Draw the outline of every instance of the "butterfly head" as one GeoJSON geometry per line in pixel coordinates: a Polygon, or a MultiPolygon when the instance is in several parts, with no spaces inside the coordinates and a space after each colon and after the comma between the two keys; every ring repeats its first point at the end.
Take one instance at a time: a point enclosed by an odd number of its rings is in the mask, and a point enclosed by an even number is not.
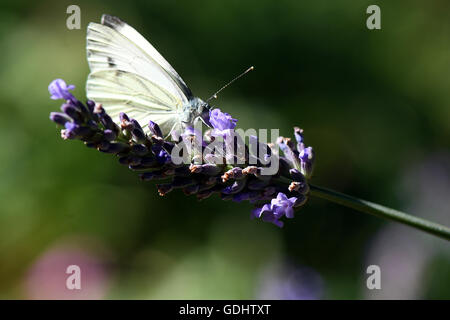
{"type": "Polygon", "coordinates": [[[196,120],[199,119],[209,127],[211,127],[209,120],[209,113],[212,107],[206,102],[199,98],[195,97],[183,108],[182,122],[189,125],[193,125],[196,120]]]}
{"type": "Polygon", "coordinates": [[[210,111],[212,108],[213,107],[206,102],[202,101],[203,102],[199,105],[198,110],[199,117],[205,124],[206,125],[211,128],[212,127],[209,120],[210,115],[210,111]]]}

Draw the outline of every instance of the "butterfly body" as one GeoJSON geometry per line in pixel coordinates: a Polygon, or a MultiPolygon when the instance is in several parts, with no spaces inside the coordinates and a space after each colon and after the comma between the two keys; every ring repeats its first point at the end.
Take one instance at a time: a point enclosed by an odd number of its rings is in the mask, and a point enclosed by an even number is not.
{"type": "Polygon", "coordinates": [[[178,74],[172,67],[146,39],[130,26],[116,17],[108,15],[102,15],[101,24],[93,23],[88,24],[87,39],[87,56],[91,72],[88,77],[86,88],[88,98],[102,104],[106,111],[118,122],[120,113],[124,112],[138,121],[146,131],[150,120],[157,123],[166,137],[175,130],[181,131],[187,126],[192,126],[198,118],[208,125],[208,113],[211,108],[206,102],[194,96],[189,88],[178,74]]]}

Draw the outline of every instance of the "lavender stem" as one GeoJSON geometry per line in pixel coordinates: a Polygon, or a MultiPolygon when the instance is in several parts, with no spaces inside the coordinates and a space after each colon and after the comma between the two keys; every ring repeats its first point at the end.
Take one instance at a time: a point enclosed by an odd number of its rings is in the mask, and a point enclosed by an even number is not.
{"type": "Polygon", "coordinates": [[[324,199],[356,210],[362,212],[374,215],[383,218],[395,221],[407,225],[450,241],[450,228],[424,219],[407,214],[403,212],[386,207],[381,205],[357,198],[329,189],[312,185],[310,183],[310,195],[324,199]]]}

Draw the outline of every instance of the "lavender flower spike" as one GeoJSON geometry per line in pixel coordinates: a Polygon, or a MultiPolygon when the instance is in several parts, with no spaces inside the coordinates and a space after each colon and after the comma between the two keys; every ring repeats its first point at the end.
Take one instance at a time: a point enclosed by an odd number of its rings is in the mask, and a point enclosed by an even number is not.
{"type": "MultiPolygon", "coordinates": [[[[78,100],[69,92],[74,86],[67,86],[63,80],[57,79],[50,84],[49,89],[53,99],[66,99],[61,108],[62,112],[53,112],[50,116],[51,120],[62,126],[61,135],[64,139],[75,139],[83,141],[87,147],[94,148],[102,152],[117,155],[119,163],[134,171],[138,171],[142,180],[169,180],[157,187],[161,196],[175,189],[182,189],[185,194],[194,195],[201,200],[218,193],[223,200],[248,201],[256,205],[252,215],[266,222],[271,222],[279,227],[283,226],[282,217],[293,218],[294,210],[303,205],[307,199],[310,189],[304,171],[311,167],[314,159],[311,148],[304,148],[303,153],[294,149],[295,144],[288,139],[283,139],[284,155],[279,158],[281,166],[275,175],[262,175],[263,164],[252,165],[249,157],[244,157],[241,165],[227,164],[218,165],[207,160],[211,156],[209,142],[220,142],[226,145],[228,136],[232,137],[237,120],[217,109],[211,110],[209,122],[214,128],[204,134],[187,127],[181,139],[170,141],[163,137],[159,125],[151,121],[147,124],[151,134],[145,134],[142,128],[143,124],[123,113],[119,114],[120,123],[116,124],[102,107],[102,105],[89,100],[84,104],[78,100]],[[171,152],[176,146],[175,141],[180,142],[184,139],[198,139],[199,153],[187,163],[176,164],[172,161],[171,152]],[[293,159],[288,162],[287,157],[293,159]]],[[[230,157],[238,157],[233,148],[229,148],[230,157]]],[[[274,152],[268,144],[264,155],[274,152]]]]}
{"type": "MultiPolygon", "coordinates": [[[[157,185],[160,196],[180,187],[186,195],[195,195],[201,200],[218,193],[223,200],[248,201],[257,206],[252,212],[252,216],[282,227],[284,223],[280,218],[294,218],[294,210],[304,205],[310,194],[357,210],[400,222],[445,239],[450,240],[450,228],[373,203],[342,194],[338,192],[309,184],[313,168],[315,155],[312,147],[306,147],[302,130],[298,128],[293,129],[297,144],[287,138],[277,139],[283,154],[278,157],[280,164],[278,172],[272,175],[262,176],[262,163],[254,167],[247,158],[237,166],[229,164],[219,166],[208,162],[208,156],[212,156],[207,144],[201,144],[200,162],[176,164],[172,161],[170,154],[176,143],[166,140],[161,134],[157,123],[149,122],[151,135],[145,135],[140,123],[123,113],[119,114],[120,124],[116,124],[101,106],[90,100],[84,104],[75,98],[69,91],[74,89],[74,85],[67,85],[62,79],[56,79],[48,86],[52,99],[66,99],[61,112],[52,112],[49,119],[62,126],[61,135],[62,139],[76,139],[82,141],[87,147],[96,149],[102,152],[116,155],[120,163],[139,173],[142,180],[171,179],[168,183],[157,185]]],[[[228,133],[232,136],[237,120],[215,108],[210,113],[210,119],[205,119],[214,129],[217,135],[222,136],[226,142],[228,133]]],[[[216,137],[210,130],[201,137],[207,143],[214,141],[216,137]]],[[[266,155],[277,150],[268,145],[266,155]]],[[[231,151],[230,157],[238,157],[231,151]]]]}
{"type": "Polygon", "coordinates": [[[68,91],[70,90],[74,90],[76,86],[72,85],[67,85],[65,81],[61,79],[56,79],[52,81],[48,87],[49,92],[51,95],[51,99],[55,100],[62,99],[67,100],[71,100],[75,99],[73,95],[68,91]]]}

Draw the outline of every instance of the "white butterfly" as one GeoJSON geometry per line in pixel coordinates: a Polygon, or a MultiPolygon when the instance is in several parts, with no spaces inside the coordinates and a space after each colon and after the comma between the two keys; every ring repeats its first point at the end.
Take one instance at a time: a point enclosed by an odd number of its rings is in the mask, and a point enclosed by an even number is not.
{"type": "Polygon", "coordinates": [[[100,23],[89,23],[87,33],[87,57],[91,72],[88,77],[86,88],[88,98],[102,105],[115,122],[119,123],[119,114],[124,111],[128,116],[137,120],[147,133],[149,120],[156,122],[160,127],[165,137],[175,130],[180,130],[187,125],[191,125],[199,118],[208,125],[208,114],[211,107],[206,102],[194,96],[183,80],[172,67],[144,37],[133,28],[115,16],[103,15],[100,23]]]}

